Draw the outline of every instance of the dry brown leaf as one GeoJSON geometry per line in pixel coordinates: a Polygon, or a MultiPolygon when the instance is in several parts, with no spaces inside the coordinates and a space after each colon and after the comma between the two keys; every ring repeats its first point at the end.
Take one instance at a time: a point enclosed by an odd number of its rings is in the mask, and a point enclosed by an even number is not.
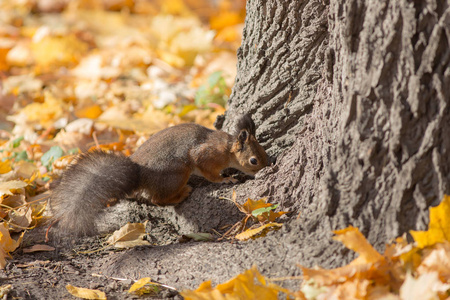
{"type": "Polygon", "coordinates": [[[21,161],[15,164],[15,166],[14,171],[17,177],[23,179],[29,179],[33,177],[38,171],[38,169],[35,163],[25,161],[21,161]]]}
{"type": "Polygon", "coordinates": [[[37,244],[39,245],[34,245],[31,247],[25,248],[24,247],[22,251],[25,253],[39,252],[44,251],[54,251],[55,249],[55,248],[48,245],[42,244],[37,244]]]}
{"type": "Polygon", "coordinates": [[[146,223],[128,223],[118,230],[113,233],[113,235],[108,238],[107,243],[113,245],[117,248],[128,248],[138,246],[147,245],[151,244],[147,241],[143,240],[144,236],[146,235],[145,230],[146,223]]]}
{"type": "Polygon", "coordinates": [[[23,230],[28,228],[33,220],[32,215],[32,210],[30,206],[25,206],[9,211],[8,215],[9,217],[9,223],[10,229],[14,232],[19,232],[23,230]]]}
{"type": "Polygon", "coordinates": [[[0,268],[3,269],[6,265],[6,256],[11,252],[17,249],[17,248],[20,244],[22,240],[24,234],[23,232],[17,240],[13,240],[10,235],[9,231],[4,222],[0,223],[0,268]]]}
{"type": "Polygon", "coordinates": [[[13,195],[13,193],[14,191],[25,187],[28,185],[26,182],[19,180],[10,180],[12,181],[0,182],[0,196],[7,195],[13,195]]]}

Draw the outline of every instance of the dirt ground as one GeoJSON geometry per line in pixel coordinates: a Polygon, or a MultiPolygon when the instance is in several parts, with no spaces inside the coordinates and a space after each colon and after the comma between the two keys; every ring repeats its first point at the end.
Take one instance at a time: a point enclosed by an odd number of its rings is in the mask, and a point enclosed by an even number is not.
{"type": "MultiPolygon", "coordinates": [[[[48,252],[25,253],[21,250],[16,251],[1,275],[2,285],[11,284],[13,288],[6,299],[75,299],[67,291],[65,286],[69,284],[74,286],[100,290],[106,293],[108,299],[133,299],[139,297],[126,293],[137,277],[116,279],[104,276],[104,270],[105,262],[113,261],[120,255],[126,254],[129,250],[122,251],[110,247],[102,250],[104,238],[100,237],[85,238],[73,245],[56,245],[57,250],[48,252]]],[[[150,248],[161,252],[169,244],[178,244],[179,236],[173,228],[162,220],[153,219],[151,228],[153,233],[148,236],[148,240],[153,244],[150,248]]],[[[38,228],[25,235],[23,247],[35,244],[44,244],[45,228],[38,228]]],[[[160,293],[151,297],[157,299],[181,299],[177,292],[166,289],[162,289],[160,293]]],[[[159,280],[161,276],[153,274],[152,279],[159,280]]],[[[134,268],[140,268],[139,263],[127,267],[134,268]]],[[[178,285],[186,288],[191,285],[178,285]]],[[[131,251],[140,251],[144,249],[135,249],[131,251]]],[[[142,278],[147,273],[143,270],[142,278]]],[[[155,273],[160,274],[161,270],[155,273]]]]}

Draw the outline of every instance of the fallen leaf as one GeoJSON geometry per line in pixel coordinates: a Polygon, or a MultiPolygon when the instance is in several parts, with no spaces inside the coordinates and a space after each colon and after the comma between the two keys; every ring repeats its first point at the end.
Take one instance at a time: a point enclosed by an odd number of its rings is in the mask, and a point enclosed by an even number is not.
{"type": "Polygon", "coordinates": [[[0,161],[0,174],[4,174],[10,172],[12,170],[11,166],[11,162],[8,160],[4,160],[6,161],[0,161]]]}
{"type": "Polygon", "coordinates": [[[235,238],[242,241],[247,240],[251,238],[253,239],[259,237],[265,236],[266,235],[268,231],[281,228],[283,224],[277,223],[268,223],[254,229],[248,229],[245,231],[235,236],[235,238]]]}
{"type": "Polygon", "coordinates": [[[11,230],[15,232],[19,232],[29,227],[33,219],[32,218],[32,210],[30,206],[24,206],[10,211],[9,212],[9,225],[11,230]]]}
{"type": "Polygon", "coordinates": [[[6,256],[11,252],[17,249],[21,242],[24,234],[24,231],[17,240],[13,240],[10,235],[9,231],[4,222],[3,222],[1,223],[0,224],[0,268],[3,269],[6,265],[6,256]]]}
{"type": "Polygon", "coordinates": [[[40,244],[36,245],[31,246],[33,247],[24,248],[22,251],[25,253],[39,252],[44,251],[54,251],[55,249],[56,248],[43,244],[40,244]]]}
{"type": "Polygon", "coordinates": [[[71,66],[78,62],[82,55],[88,49],[88,45],[81,41],[73,34],[70,34],[65,36],[46,36],[32,44],[31,48],[38,67],[44,70],[46,70],[56,66],[71,66]]]}
{"type": "Polygon", "coordinates": [[[95,119],[99,117],[103,112],[99,105],[95,105],[97,104],[86,107],[85,107],[76,111],[75,114],[78,118],[82,118],[95,119]]]}
{"type": "Polygon", "coordinates": [[[207,281],[201,284],[200,285],[197,290],[193,291],[186,290],[179,293],[187,300],[225,299],[230,300],[248,299],[269,300],[273,300],[278,299],[278,294],[281,288],[274,284],[268,282],[265,277],[260,274],[256,267],[252,267],[252,268],[235,277],[227,282],[217,285],[214,289],[211,285],[211,281],[207,281]]]}
{"type": "Polygon", "coordinates": [[[37,102],[32,103],[28,105],[21,110],[21,113],[25,114],[28,122],[37,123],[41,125],[45,128],[52,126],[57,120],[63,117],[64,111],[63,103],[61,99],[57,99],[53,94],[49,92],[45,92],[44,97],[45,99],[43,103],[37,102]]]}
{"type": "Polygon", "coordinates": [[[69,293],[74,296],[80,298],[86,299],[90,299],[107,300],[106,295],[104,292],[97,290],[75,287],[69,284],[70,285],[66,285],[66,288],[69,293]]]}
{"type": "Polygon", "coordinates": [[[145,230],[146,223],[128,223],[118,230],[113,233],[113,235],[108,238],[107,243],[114,246],[118,248],[127,248],[144,245],[151,245],[148,241],[143,240],[144,236],[146,235],[145,230]]]}
{"type": "Polygon", "coordinates": [[[333,239],[341,242],[348,248],[358,253],[362,259],[366,262],[376,262],[381,261],[384,259],[382,255],[376,251],[370,243],[366,239],[359,230],[360,229],[350,226],[344,229],[333,231],[336,235],[333,239]]]}
{"type": "Polygon", "coordinates": [[[439,278],[437,272],[428,273],[422,274],[416,279],[411,274],[407,274],[407,277],[400,290],[400,297],[402,300],[406,300],[445,299],[439,296],[445,296],[447,291],[450,289],[450,284],[446,283],[442,283],[439,278]]]}
{"type": "Polygon", "coordinates": [[[13,181],[0,182],[0,196],[7,195],[13,195],[13,193],[14,191],[25,187],[28,185],[26,182],[18,180],[11,180],[13,181]]]}
{"type": "Polygon", "coordinates": [[[444,282],[450,282],[450,244],[447,242],[443,244],[437,244],[435,248],[427,255],[423,259],[421,263],[417,268],[418,275],[419,274],[431,273],[436,272],[439,276],[439,278],[443,279],[444,282]]]}
{"type": "Polygon", "coordinates": [[[157,294],[160,290],[159,284],[155,283],[152,282],[150,277],[146,277],[140,279],[133,284],[128,291],[128,293],[139,295],[148,294],[157,294]]]}
{"type": "Polygon", "coordinates": [[[22,179],[28,179],[32,177],[37,171],[38,173],[38,169],[35,164],[36,163],[33,163],[25,161],[19,161],[15,166],[14,171],[16,175],[17,176],[22,179]]]}
{"type": "Polygon", "coordinates": [[[427,231],[415,231],[411,230],[410,232],[416,242],[418,247],[422,248],[446,241],[450,241],[450,196],[444,194],[444,198],[438,206],[430,208],[430,221],[427,231]]]}
{"type": "Polygon", "coordinates": [[[52,170],[53,167],[52,166],[53,162],[57,160],[62,157],[63,157],[64,153],[64,152],[61,147],[57,146],[53,146],[45,153],[44,154],[41,158],[42,165],[46,167],[48,170],[52,170]]]}

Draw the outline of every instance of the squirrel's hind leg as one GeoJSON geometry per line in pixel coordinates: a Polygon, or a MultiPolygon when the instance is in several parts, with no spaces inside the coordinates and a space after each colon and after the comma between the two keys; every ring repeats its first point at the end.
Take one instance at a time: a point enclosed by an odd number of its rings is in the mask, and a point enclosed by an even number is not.
{"type": "Polygon", "coordinates": [[[186,185],[181,188],[181,190],[167,198],[161,198],[156,195],[153,196],[151,202],[156,205],[160,206],[169,205],[174,205],[179,203],[186,199],[189,195],[192,190],[192,187],[186,185]]]}

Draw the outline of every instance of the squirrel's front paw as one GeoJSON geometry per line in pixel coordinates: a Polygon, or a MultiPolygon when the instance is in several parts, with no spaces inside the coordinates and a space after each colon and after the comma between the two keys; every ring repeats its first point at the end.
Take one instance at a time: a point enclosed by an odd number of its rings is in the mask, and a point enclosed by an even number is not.
{"type": "Polygon", "coordinates": [[[232,177],[227,177],[223,178],[223,179],[221,183],[224,184],[231,184],[229,183],[235,184],[239,182],[240,181],[232,177]]]}

